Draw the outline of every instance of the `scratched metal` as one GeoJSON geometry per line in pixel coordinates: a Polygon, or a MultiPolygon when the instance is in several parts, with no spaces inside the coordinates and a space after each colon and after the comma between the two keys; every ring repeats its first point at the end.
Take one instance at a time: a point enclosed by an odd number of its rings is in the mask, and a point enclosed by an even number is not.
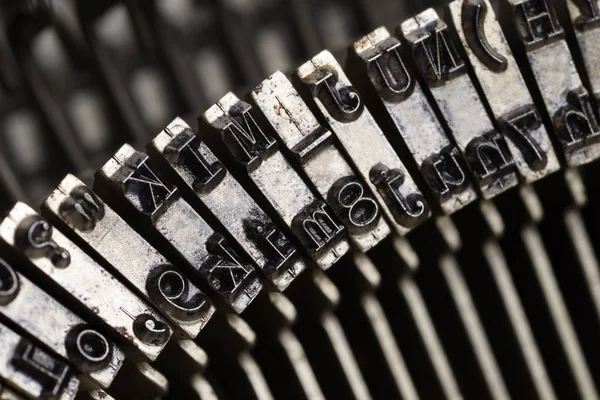
{"type": "Polygon", "coordinates": [[[71,298],[109,326],[113,333],[137,350],[138,354],[150,360],[156,359],[172,334],[172,329],[163,317],[152,309],[72,242],[24,203],[17,203],[0,225],[0,237],[2,241],[20,251],[35,269],[39,273],[51,279],[56,286],[69,294],[71,298]]]}
{"type": "Polygon", "coordinates": [[[463,153],[478,184],[484,198],[489,199],[519,184],[514,161],[501,134],[496,131],[473,84],[466,71],[466,65],[457,52],[448,31],[448,27],[433,9],[429,9],[403,23],[399,29],[412,48],[414,57],[420,73],[426,80],[430,90],[449,127],[458,146],[463,153]]]}
{"type": "Polygon", "coordinates": [[[168,125],[148,146],[148,151],[151,157],[163,162],[166,167],[175,172],[174,177],[183,193],[187,191],[192,199],[198,199],[223,225],[265,275],[268,280],[280,291],[285,290],[306,267],[306,262],[301,256],[297,248],[267,215],[202,141],[194,130],[181,119],[177,118],[168,125]]]}
{"type": "Polygon", "coordinates": [[[558,170],[560,165],[547,132],[530,94],[489,0],[456,0],[449,4],[449,15],[461,41],[477,79],[485,95],[484,99],[490,106],[498,128],[503,133],[520,174],[524,182],[531,183],[558,170]]]}
{"type": "Polygon", "coordinates": [[[299,81],[297,85],[305,90],[300,93],[306,93],[307,100],[316,105],[332,129],[332,133],[336,135],[354,165],[372,190],[393,228],[402,236],[430,217],[430,209],[420,191],[399,158],[383,135],[382,131],[365,105],[360,95],[352,85],[331,53],[327,51],[323,51],[298,68],[295,73],[299,81]]]}
{"type": "Polygon", "coordinates": [[[400,136],[422,173],[442,212],[449,215],[473,202],[477,196],[459,151],[449,140],[414,75],[403,56],[400,42],[389,34],[386,28],[380,27],[354,43],[350,50],[349,62],[357,74],[357,78],[373,88],[391,118],[396,129],[394,134],[400,136]]]}
{"type": "Polygon", "coordinates": [[[122,365],[125,357],[123,351],[100,332],[96,330],[57,301],[0,258],[0,288],[0,314],[31,336],[34,337],[57,354],[66,359],[82,374],[82,378],[94,385],[106,388],[111,384],[122,365]],[[90,363],[87,357],[78,350],[82,348],[76,344],[83,342],[71,339],[82,327],[95,331],[87,337],[91,338],[98,337],[91,349],[95,355],[95,359],[90,363]],[[108,354],[101,358],[104,350],[110,350],[108,354]],[[34,303],[36,307],[30,307],[34,303]],[[105,342],[106,347],[102,346],[105,342]]]}
{"type": "Polygon", "coordinates": [[[296,163],[306,174],[316,189],[335,212],[348,230],[350,239],[362,252],[367,251],[375,246],[391,232],[389,226],[381,216],[380,207],[367,186],[359,179],[338,148],[330,132],[319,123],[286,76],[280,72],[276,72],[251,91],[250,96],[258,110],[263,114],[275,133],[289,150],[296,163]]]}
{"type": "Polygon", "coordinates": [[[105,193],[105,199],[110,198],[115,201],[118,195],[122,203],[129,203],[128,212],[135,212],[142,216],[160,236],[164,243],[172,248],[190,267],[204,278],[212,290],[238,313],[242,312],[262,290],[262,283],[257,273],[245,258],[240,256],[220,233],[214,231],[208,224],[179,194],[178,190],[158,174],[146,154],[138,152],[128,145],[124,145],[96,174],[96,183],[103,183],[112,190],[111,194],[105,193]]]}
{"type": "Polygon", "coordinates": [[[349,249],[345,229],[324,202],[314,194],[277,148],[277,144],[270,131],[253,117],[251,105],[238,99],[234,94],[229,93],[203,114],[202,118],[213,129],[206,129],[207,133],[219,136],[221,141],[237,162],[246,167],[249,176],[256,186],[292,231],[301,241],[315,262],[323,269],[327,269],[337,262],[349,249]]]}
{"type": "Polygon", "coordinates": [[[600,61],[600,40],[599,36],[600,18],[600,2],[597,0],[565,0],[579,49],[585,66],[585,70],[591,86],[591,90],[597,101],[600,100],[600,69],[596,67],[600,61]]]}
{"type": "Polygon", "coordinates": [[[194,339],[204,327],[212,315],[215,309],[208,297],[190,281],[183,273],[179,271],[77,178],[69,174],[44,202],[41,209],[43,215],[59,222],[69,233],[84,246],[89,246],[91,252],[96,253],[110,265],[116,274],[126,279],[148,301],[164,313],[178,329],[178,333],[194,339]]]}
{"type": "Polygon", "coordinates": [[[562,148],[562,153],[568,166],[574,167],[588,163],[600,157],[600,127],[587,90],[583,85],[564,37],[564,31],[555,15],[552,5],[545,0],[504,0],[510,7],[511,12],[509,26],[513,27],[520,39],[517,44],[524,48],[536,82],[545,104],[547,112],[552,120],[555,135],[562,148]]]}

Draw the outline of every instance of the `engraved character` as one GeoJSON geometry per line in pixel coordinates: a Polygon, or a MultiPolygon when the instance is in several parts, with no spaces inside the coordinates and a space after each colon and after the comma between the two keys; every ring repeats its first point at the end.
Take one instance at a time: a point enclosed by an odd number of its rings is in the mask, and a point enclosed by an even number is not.
{"type": "Polygon", "coordinates": [[[269,153],[275,149],[276,145],[276,140],[264,133],[252,115],[249,108],[236,115],[232,111],[231,116],[231,121],[224,130],[224,140],[238,161],[248,165],[256,163],[259,157],[269,153]]]}
{"type": "Polygon", "coordinates": [[[441,199],[446,199],[465,190],[469,184],[465,174],[462,160],[459,153],[458,149],[450,147],[443,150],[438,154],[432,155],[423,162],[422,169],[429,186],[436,192],[441,199]]]}
{"type": "Polygon", "coordinates": [[[516,21],[519,34],[527,46],[531,48],[536,48],[544,44],[558,39],[562,37],[563,31],[556,17],[552,8],[547,2],[547,0],[525,0],[515,6],[516,21]]]}
{"type": "Polygon", "coordinates": [[[531,132],[535,131],[541,127],[542,123],[534,107],[532,106],[528,106],[516,111],[505,117],[501,118],[499,122],[502,133],[513,140],[515,144],[519,149],[528,165],[531,170],[536,171],[542,170],[546,166],[548,161],[546,153],[540,147],[539,143],[532,137],[531,132]]]}
{"type": "Polygon", "coordinates": [[[466,156],[475,174],[481,185],[485,185],[498,178],[514,172],[514,162],[503,137],[496,132],[492,133],[472,140],[468,145],[466,151],[466,156]]]}
{"type": "Polygon", "coordinates": [[[26,374],[42,386],[42,393],[43,397],[53,398],[58,395],[72,373],[68,365],[59,360],[37,347],[27,340],[22,339],[17,346],[11,362],[16,369],[26,374]]]}
{"type": "Polygon", "coordinates": [[[156,268],[148,277],[146,285],[149,294],[159,307],[166,310],[173,318],[187,321],[196,319],[199,315],[207,302],[206,296],[199,290],[191,285],[188,279],[173,269],[172,265],[164,265],[156,268]]]}
{"type": "Polygon", "coordinates": [[[285,237],[281,231],[277,229],[271,224],[263,223],[257,220],[245,221],[245,231],[248,236],[259,248],[268,262],[265,268],[268,271],[278,271],[287,264],[287,262],[293,258],[296,253],[296,250],[290,241],[285,237]]]}
{"type": "Polygon", "coordinates": [[[74,227],[82,231],[92,231],[95,227],[96,223],[104,217],[104,206],[95,194],[85,186],[81,186],[73,189],[69,195],[61,204],[59,208],[59,213],[62,219],[74,227]]]}
{"type": "Polygon", "coordinates": [[[343,232],[344,228],[331,216],[324,203],[320,202],[309,206],[295,218],[293,225],[295,226],[297,231],[301,232],[301,236],[304,240],[308,247],[315,251],[319,251],[324,248],[335,240],[339,234],[343,232]]]}
{"type": "Polygon", "coordinates": [[[436,27],[434,31],[429,33],[423,38],[415,44],[414,53],[418,66],[430,85],[435,86],[441,86],[445,81],[450,80],[465,72],[465,65],[447,34],[447,27],[444,23],[442,26],[436,27]]]}
{"type": "Polygon", "coordinates": [[[426,202],[422,195],[416,193],[404,194],[402,188],[405,178],[404,174],[399,170],[392,170],[382,164],[377,164],[371,169],[370,176],[371,183],[375,184],[384,200],[388,205],[396,221],[403,226],[410,228],[419,224],[428,214],[428,207],[426,202]]]}
{"type": "Polygon", "coordinates": [[[124,194],[127,200],[139,211],[144,214],[151,216],[155,214],[176,193],[175,187],[162,181],[158,174],[148,165],[148,160],[145,160],[136,167],[134,171],[124,182],[124,194]]]}
{"type": "Polygon", "coordinates": [[[462,10],[462,24],[467,42],[475,55],[491,70],[495,72],[501,72],[507,69],[508,64],[507,59],[489,44],[485,33],[484,26],[486,15],[488,11],[488,6],[484,0],[464,0],[462,10]]]}
{"type": "Polygon", "coordinates": [[[221,182],[227,173],[221,162],[215,158],[197,136],[191,130],[188,130],[176,136],[165,149],[165,156],[171,163],[185,167],[194,177],[193,188],[199,193],[208,193],[221,182]]]}
{"type": "Polygon", "coordinates": [[[356,181],[354,177],[347,177],[341,179],[333,185],[329,192],[329,203],[335,205],[336,213],[340,219],[344,222],[348,228],[354,231],[363,231],[371,227],[380,218],[379,207],[375,200],[365,193],[365,189],[361,183],[356,181]]]}
{"type": "Polygon", "coordinates": [[[414,87],[414,79],[408,70],[399,52],[400,43],[396,43],[395,45],[379,53],[368,60],[368,73],[372,82],[385,99],[396,101],[400,101],[410,96],[414,87]]]}
{"type": "Polygon", "coordinates": [[[341,121],[350,122],[355,120],[361,115],[363,107],[363,102],[358,92],[354,87],[346,85],[338,80],[336,73],[326,68],[321,68],[314,73],[317,77],[315,84],[316,95],[333,117],[341,121]]]}
{"type": "Polygon", "coordinates": [[[592,105],[589,99],[589,95],[583,87],[568,93],[567,98],[567,104],[557,112],[554,118],[555,125],[557,129],[560,141],[567,150],[575,150],[600,140],[600,128],[592,105]]]}
{"type": "Polygon", "coordinates": [[[241,260],[239,257],[220,234],[216,233],[208,239],[206,244],[206,248],[211,255],[201,268],[209,273],[208,280],[212,288],[220,293],[233,294],[240,286],[243,282],[252,272],[252,268],[241,260]]]}

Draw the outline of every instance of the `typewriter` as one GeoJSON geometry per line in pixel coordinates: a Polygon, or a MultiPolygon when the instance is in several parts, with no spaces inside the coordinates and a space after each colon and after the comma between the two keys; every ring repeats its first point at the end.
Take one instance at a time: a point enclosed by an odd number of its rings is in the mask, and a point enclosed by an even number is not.
{"type": "Polygon", "coordinates": [[[3,0],[0,11],[0,399],[174,399],[229,400],[600,399],[600,213],[594,205],[600,196],[600,1],[596,0],[3,0]]]}

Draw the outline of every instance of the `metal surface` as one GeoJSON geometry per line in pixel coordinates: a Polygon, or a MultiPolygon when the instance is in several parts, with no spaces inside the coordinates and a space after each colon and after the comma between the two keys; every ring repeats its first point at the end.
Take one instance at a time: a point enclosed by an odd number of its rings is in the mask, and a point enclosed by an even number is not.
{"type": "Polygon", "coordinates": [[[600,7],[598,0],[307,0],[111,0],[98,4],[84,0],[8,1],[0,3],[0,210],[7,212],[0,226],[0,399],[287,399],[596,399],[600,385],[600,328],[598,194],[599,83],[596,68],[600,7]],[[43,198],[42,217],[34,209],[43,198]]]}

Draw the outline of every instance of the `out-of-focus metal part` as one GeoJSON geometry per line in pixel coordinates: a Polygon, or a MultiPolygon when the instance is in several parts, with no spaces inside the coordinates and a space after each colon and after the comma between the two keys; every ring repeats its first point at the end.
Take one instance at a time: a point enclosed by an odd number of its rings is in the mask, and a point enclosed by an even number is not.
{"type": "Polygon", "coordinates": [[[410,373],[376,293],[380,286],[382,277],[367,255],[359,252],[353,252],[351,264],[342,271],[332,271],[336,274],[332,277],[342,296],[342,301],[336,312],[344,328],[373,398],[387,397],[392,398],[400,397],[409,400],[419,399],[418,392],[411,377],[410,373]]]}
{"type": "Polygon", "coordinates": [[[555,275],[552,270],[551,262],[546,251],[537,227],[529,225],[522,228],[521,237],[532,266],[538,279],[554,325],[566,356],[569,367],[575,381],[576,388],[582,398],[591,399],[599,399],[597,392],[583,352],[581,348],[572,322],[566,307],[565,301],[559,288],[555,275]]]}
{"type": "Polygon", "coordinates": [[[0,238],[6,243],[22,253],[24,262],[29,261],[28,267],[33,269],[33,273],[41,274],[43,278],[49,280],[62,295],[73,300],[92,317],[101,320],[111,332],[133,348],[137,354],[153,361],[159,355],[171,336],[172,329],[166,320],[142,301],[126,287],[50,224],[24,203],[17,203],[0,225],[0,238]]]}
{"type": "Polygon", "coordinates": [[[403,143],[421,171],[441,211],[446,214],[450,214],[463,208],[477,198],[477,194],[472,184],[460,152],[449,140],[414,75],[403,56],[400,42],[389,34],[386,28],[382,26],[354,43],[349,53],[348,68],[356,73],[356,79],[366,86],[365,90],[375,91],[391,120],[395,129],[394,134],[402,138],[403,143]]]}
{"type": "Polygon", "coordinates": [[[26,400],[26,398],[20,394],[19,394],[0,381],[0,400],[26,400]]]}
{"type": "Polygon", "coordinates": [[[565,211],[563,218],[566,228],[570,236],[571,242],[577,256],[579,264],[585,278],[595,309],[598,314],[597,319],[600,315],[600,293],[597,289],[600,285],[600,264],[594,250],[593,244],[587,231],[581,212],[577,208],[573,207],[565,211]]]}
{"type": "Polygon", "coordinates": [[[430,216],[429,206],[403,164],[385,137],[357,91],[352,85],[331,53],[323,51],[297,69],[295,77],[299,80],[297,85],[301,94],[305,94],[310,104],[314,104],[330,126],[361,176],[370,187],[391,224],[399,234],[404,235],[430,216]]]}
{"type": "Polygon", "coordinates": [[[95,188],[99,194],[124,216],[128,213],[135,213],[140,228],[149,227],[170,251],[186,262],[190,267],[204,278],[212,290],[218,294],[228,306],[240,314],[249,305],[262,289],[262,283],[256,272],[248,262],[236,252],[222,235],[213,231],[206,221],[180,196],[176,187],[162,178],[156,171],[146,154],[137,151],[128,145],[124,145],[96,174],[95,188]]]}
{"type": "Polygon", "coordinates": [[[188,113],[193,103],[185,94],[184,82],[175,77],[157,46],[157,41],[144,25],[144,17],[134,8],[134,2],[127,3],[110,1],[91,7],[86,1],[76,0],[76,14],[97,67],[107,86],[111,96],[127,125],[129,131],[138,143],[145,143],[148,137],[148,132],[158,132],[175,115],[188,113]]]}
{"type": "Polygon", "coordinates": [[[486,390],[492,399],[509,399],[510,396],[499,367],[482,324],[473,300],[460,267],[456,259],[450,254],[445,254],[440,258],[439,267],[443,276],[456,308],[468,340],[483,378],[486,390]]]}
{"type": "Polygon", "coordinates": [[[58,359],[22,336],[0,323],[0,363],[0,380],[6,381],[13,387],[33,398],[44,398],[62,400],[69,400],[74,399],[79,387],[79,381],[67,363],[58,359]]]}
{"type": "Polygon", "coordinates": [[[600,72],[597,66],[600,61],[600,41],[598,38],[600,23],[600,3],[596,0],[565,0],[579,49],[585,66],[585,70],[591,89],[596,101],[600,101],[600,72]]]}
{"type": "Polygon", "coordinates": [[[215,391],[211,384],[204,376],[200,374],[196,374],[191,378],[190,383],[195,395],[198,400],[219,400],[219,397],[215,391]]]}
{"type": "Polygon", "coordinates": [[[180,187],[183,194],[188,193],[190,204],[197,200],[211,212],[228,231],[234,239],[246,252],[274,286],[282,292],[307,267],[296,247],[258,205],[190,127],[178,117],[149,144],[148,150],[151,157],[168,164],[168,169],[174,171],[173,181],[181,183],[180,187]]]}
{"type": "Polygon", "coordinates": [[[496,131],[472,82],[467,73],[466,65],[458,53],[449,34],[448,27],[433,9],[429,9],[403,23],[399,29],[412,48],[413,55],[419,71],[428,84],[430,90],[437,103],[440,110],[447,123],[458,146],[463,153],[485,199],[490,199],[519,183],[514,160],[502,135],[496,131]]]}
{"type": "Polygon", "coordinates": [[[123,366],[122,371],[117,378],[111,388],[111,393],[116,399],[129,398],[152,399],[157,399],[166,395],[169,390],[169,382],[166,377],[147,362],[132,362],[128,360],[123,366]]]}
{"type": "Polygon", "coordinates": [[[541,399],[546,400],[553,400],[557,398],[532,331],[531,325],[526,316],[523,306],[507,265],[506,260],[498,243],[492,239],[488,239],[483,244],[482,250],[500,295],[501,301],[507,315],[518,344],[518,350],[524,361],[528,381],[532,382],[533,393],[541,399]]]}
{"type": "Polygon", "coordinates": [[[336,396],[355,399],[371,399],[364,377],[359,367],[348,339],[335,312],[341,300],[341,295],[334,283],[321,271],[315,270],[302,276],[302,285],[297,285],[289,290],[289,295],[298,309],[300,318],[294,329],[305,349],[307,357],[315,372],[325,398],[336,396]]]}
{"type": "Polygon", "coordinates": [[[524,183],[531,183],[559,169],[560,165],[549,137],[505,37],[489,0],[456,0],[448,5],[449,15],[462,43],[475,74],[485,96],[484,100],[490,107],[498,127],[504,136],[524,183]]]}
{"type": "Polygon", "coordinates": [[[165,314],[178,329],[178,333],[187,337],[195,338],[207,323],[215,309],[209,298],[147,242],[81,181],[72,175],[68,175],[46,200],[42,206],[42,214],[52,222],[57,221],[65,228],[64,233],[76,240],[92,254],[97,254],[117,276],[122,277],[138,291],[142,296],[165,314]],[[128,243],[125,248],[122,243],[128,243]]]}
{"type": "Polygon", "coordinates": [[[152,365],[163,374],[169,383],[169,396],[176,398],[188,398],[192,392],[190,385],[190,381],[194,375],[202,373],[206,368],[209,360],[206,352],[193,340],[186,339],[182,340],[171,340],[159,357],[152,365]],[[177,365],[177,369],[172,367],[177,365]]]}
{"type": "Polygon", "coordinates": [[[119,110],[109,97],[102,84],[102,80],[93,64],[93,58],[81,35],[80,27],[67,14],[75,11],[73,2],[69,1],[59,5],[49,4],[45,18],[22,18],[22,22],[12,29],[12,44],[26,82],[36,102],[52,130],[56,139],[65,150],[65,153],[80,173],[93,166],[101,159],[107,156],[113,147],[120,144],[121,136],[115,133],[127,131],[119,110]]]}
{"type": "Polygon", "coordinates": [[[350,248],[345,236],[346,230],[324,202],[316,197],[277,148],[277,143],[268,129],[253,116],[251,105],[239,100],[234,94],[229,93],[202,115],[203,120],[215,130],[235,160],[246,168],[251,179],[273,208],[301,241],[311,256],[321,268],[327,269],[337,262],[350,248]],[[285,191],[280,189],[286,187],[285,191]]]}
{"type": "Polygon", "coordinates": [[[223,390],[228,398],[245,398],[251,400],[273,400],[274,398],[267,382],[260,367],[251,353],[257,339],[254,331],[242,318],[235,314],[216,313],[215,317],[219,330],[211,329],[205,330],[200,338],[202,346],[206,349],[210,359],[210,368],[216,378],[225,380],[220,382],[223,390]],[[235,385],[230,384],[235,381],[235,385]]]}
{"type": "Polygon", "coordinates": [[[441,343],[430,315],[420,290],[414,281],[411,276],[404,276],[398,283],[399,290],[407,305],[418,331],[422,338],[428,356],[433,367],[443,394],[447,399],[462,398],[459,387],[445,352],[441,343]]]}
{"type": "Polygon", "coordinates": [[[250,96],[258,110],[263,114],[275,133],[292,154],[292,156],[308,177],[313,185],[348,229],[350,239],[362,251],[367,251],[375,246],[391,232],[389,226],[381,216],[380,207],[367,186],[358,178],[333,141],[332,133],[320,124],[285,75],[277,71],[250,92],[250,96]]]}
{"type": "MultiPolygon", "coordinates": [[[[317,380],[316,374],[308,360],[303,346],[293,330],[298,314],[294,305],[286,296],[277,292],[272,292],[261,299],[260,307],[253,310],[254,314],[247,316],[260,340],[252,351],[260,365],[265,366],[264,373],[275,398],[286,397],[297,399],[325,399],[322,390],[317,380]],[[277,366],[270,365],[277,359],[277,366]]],[[[302,283],[297,283],[292,287],[296,287],[302,283]]]]}
{"type": "Polygon", "coordinates": [[[536,82],[553,125],[555,134],[562,148],[563,156],[568,166],[573,167],[588,163],[600,157],[600,126],[595,108],[590,101],[589,94],[583,85],[564,37],[564,31],[556,17],[553,7],[547,0],[503,0],[511,9],[508,25],[515,29],[520,41],[517,45],[524,49],[536,82]]]}
{"type": "MultiPolygon", "coordinates": [[[[82,374],[82,378],[94,386],[105,388],[109,387],[122,365],[125,357],[121,349],[103,334],[70,311],[16,270],[4,260],[0,259],[0,315],[7,319],[56,353],[69,361],[82,374]]],[[[42,374],[40,378],[47,379],[51,383],[52,379],[42,374]]]]}

